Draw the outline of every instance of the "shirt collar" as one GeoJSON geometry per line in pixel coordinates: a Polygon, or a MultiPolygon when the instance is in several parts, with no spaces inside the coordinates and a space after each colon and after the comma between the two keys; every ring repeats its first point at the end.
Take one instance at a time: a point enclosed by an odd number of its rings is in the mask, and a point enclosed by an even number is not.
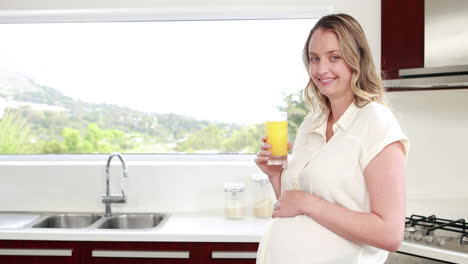
{"type": "Polygon", "coordinates": [[[354,102],[352,103],[351,103],[343,114],[338,120],[336,123],[337,124],[344,130],[348,129],[351,124],[355,118],[357,113],[359,112],[360,108],[356,106],[354,102]]]}
{"type": "Polygon", "coordinates": [[[326,121],[328,117],[329,113],[325,113],[327,114],[316,115],[312,115],[304,120],[305,129],[306,133],[315,133],[313,132],[323,135],[325,135],[327,122],[326,121]]]}
{"type": "MultiPolygon", "coordinates": [[[[348,107],[343,114],[339,119],[333,126],[334,133],[338,127],[344,130],[348,129],[355,118],[357,113],[359,112],[360,108],[356,106],[353,101],[348,107]]],[[[329,112],[314,120],[317,122],[313,122],[310,118],[304,121],[308,123],[305,125],[312,128],[306,130],[310,133],[314,132],[318,133],[324,136],[326,133],[327,120],[330,113],[329,112]]]]}

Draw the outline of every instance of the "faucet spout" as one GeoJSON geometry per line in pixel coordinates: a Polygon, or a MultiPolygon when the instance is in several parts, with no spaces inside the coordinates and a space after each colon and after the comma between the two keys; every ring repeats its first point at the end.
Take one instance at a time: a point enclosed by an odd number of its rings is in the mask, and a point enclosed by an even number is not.
{"type": "Polygon", "coordinates": [[[112,215],[111,212],[111,204],[114,203],[126,203],[126,196],[123,189],[121,191],[122,194],[110,194],[110,165],[113,158],[114,157],[118,157],[121,163],[124,177],[128,178],[128,171],[127,166],[125,160],[121,154],[117,152],[112,152],[107,161],[106,170],[106,193],[102,195],[102,201],[105,205],[105,216],[107,217],[112,215]]]}

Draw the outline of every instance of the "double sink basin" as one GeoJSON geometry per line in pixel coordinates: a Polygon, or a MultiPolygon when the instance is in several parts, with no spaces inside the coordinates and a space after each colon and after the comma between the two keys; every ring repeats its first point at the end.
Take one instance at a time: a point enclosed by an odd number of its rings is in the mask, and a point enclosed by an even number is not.
{"type": "Polygon", "coordinates": [[[101,229],[126,230],[147,229],[160,228],[167,218],[167,215],[163,214],[144,214],[146,213],[138,214],[115,214],[106,218],[103,214],[66,213],[59,213],[55,214],[47,214],[43,215],[34,221],[24,226],[26,228],[35,228],[72,229],[101,229]]]}

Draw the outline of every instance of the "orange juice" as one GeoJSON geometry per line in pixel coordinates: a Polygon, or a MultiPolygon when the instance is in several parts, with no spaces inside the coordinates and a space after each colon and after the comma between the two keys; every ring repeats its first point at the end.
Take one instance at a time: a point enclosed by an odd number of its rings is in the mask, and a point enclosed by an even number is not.
{"type": "Polygon", "coordinates": [[[288,125],[287,121],[266,121],[266,132],[267,142],[273,146],[269,149],[272,153],[272,156],[287,156],[288,152],[288,125]]]}

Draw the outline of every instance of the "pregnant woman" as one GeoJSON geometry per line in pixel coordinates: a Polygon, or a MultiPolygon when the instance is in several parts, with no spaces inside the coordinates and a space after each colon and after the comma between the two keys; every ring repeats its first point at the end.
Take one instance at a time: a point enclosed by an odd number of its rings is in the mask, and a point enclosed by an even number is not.
{"type": "Polygon", "coordinates": [[[307,39],[303,55],[310,79],[303,93],[312,110],[304,119],[297,133],[291,156],[286,166],[267,165],[267,160],[271,157],[270,146],[265,138],[255,161],[262,171],[268,175],[278,200],[273,213],[273,219],[267,227],[257,254],[257,264],[309,264],[313,263],[328,264],[375,264],[384,263],[389,251],[397,251],[403,238],[405,215],[405,160],[408,150],[408,141],[392,112],[385,103],[382,81],[374,66],[367,40],[359,23],[349,15],[339,14],[322,17],[313,28],[307,39]]]}

